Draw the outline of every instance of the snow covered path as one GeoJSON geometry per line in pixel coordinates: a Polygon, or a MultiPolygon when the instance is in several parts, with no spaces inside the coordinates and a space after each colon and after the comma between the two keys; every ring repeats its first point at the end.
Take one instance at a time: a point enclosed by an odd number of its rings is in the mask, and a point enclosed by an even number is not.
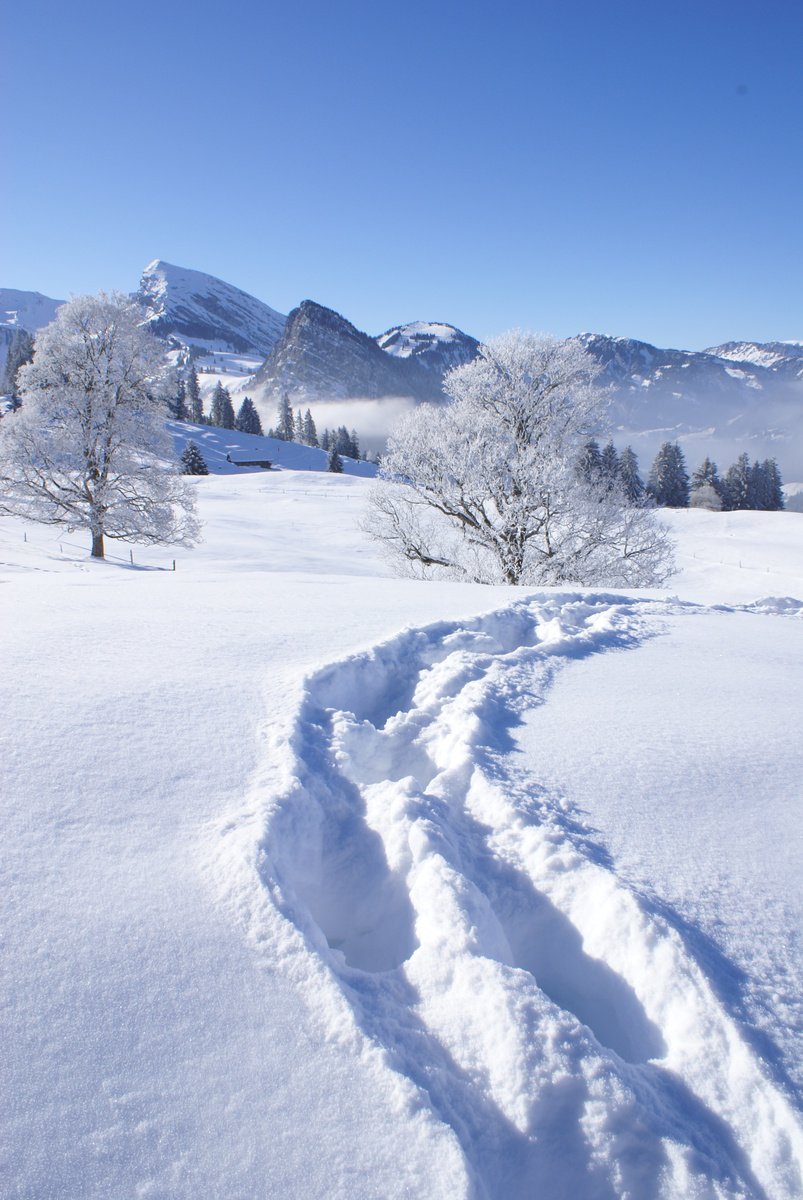
{"type": "Polygon", "coordinates": [[[406,1110],[444,1127],[453,1139],[454,1167],[432,1182],[428,1195],[591,1197],[709,1196],[790,1197],[800,1193],[803,1132],[784,1092],[754,1051],[674,924],[623,882],[570,810],[539,786],[528,762],[517,762],[513,733],[525,714],[545,702],[558,669],[603,651],[640,648],[681,605],[585,593],[522,601],[487,617],[413,631],[311,676],[297,716],[275,740],[245,812],[227,821],[212,870],[268,962],[280,946],[283,971],[301,977],[330,1038],[398,1073],[406,1110]]]}

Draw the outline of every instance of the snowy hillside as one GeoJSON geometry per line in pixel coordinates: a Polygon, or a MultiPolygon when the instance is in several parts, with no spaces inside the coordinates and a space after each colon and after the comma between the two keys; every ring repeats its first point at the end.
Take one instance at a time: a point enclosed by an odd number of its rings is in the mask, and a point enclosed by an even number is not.
{"type": "Polygon", "coordinates": [[[661,592],[616,594],[572,588],[537,591],[391,579],[361,529],[368,479],[288,469],[196,479],[206,541],[194,552],[112,547],[118,558],[91,564],[84,538],[0,517],[0,563],[3,728],[4,1086],[0,1095],[2,1174],[9,1196],[209,1198],[551,1200],[790,1200],[803,1190],[803,1040],[799,815],[803,744],[794,727],[803,708],[803,517],[790,513],[666,513],[679,538],[681,573],[661,592]]]}
{"type": "MultiPolygon", "coordinates": [[[[272,463],[272,471],[283,470],[323,472],[328,470],[328,454],[320,449],[268,437],[260,437],[210,426],[202,426],[181,422],[168,422],[167,427],[173,438],[176,452],[180,456],[188,442],[194,442],[199,448],[211,474],[235,475],[261,471],[259,467],[243,465],[239,461],[244,455],[272,463]],[[235,463],[230,462],[229,455],[235,458],[235,463]]],[[[378,469],[375,464],[342,456],[344,474],[368,478],[376,476],[378,469]]]]}

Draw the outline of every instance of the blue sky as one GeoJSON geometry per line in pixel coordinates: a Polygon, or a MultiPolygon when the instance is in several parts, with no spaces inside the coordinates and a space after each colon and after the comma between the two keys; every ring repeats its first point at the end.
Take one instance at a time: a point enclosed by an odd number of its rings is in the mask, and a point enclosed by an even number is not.
{"type": "Polygon", "coordinates": [[[261,3],[150,2],[115,5],[84,0],[29,0],[5,8],[1,284],[59,297],[106,288],[134,289],[143,266],[154,257],[211,272],[286,312],[307,296],[333,307],[370,333],[410,319],[447,320],[482,338],[515,326],[567,335],[583,330],[635,336],[656,344],[698,348],[728,339],[803,339],[801,216],[803,212],[803,6],[795,0],[736,0],[491,3],[261,3]]]}

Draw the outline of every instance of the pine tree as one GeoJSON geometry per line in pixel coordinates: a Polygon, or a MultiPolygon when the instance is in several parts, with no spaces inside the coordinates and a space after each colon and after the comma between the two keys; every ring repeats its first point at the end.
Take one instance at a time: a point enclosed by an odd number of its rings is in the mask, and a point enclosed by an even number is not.
{"type": "Polygon", "coordinates": [[[601,454],[598,442],[593,438],[586,442],[581,453],[578,465],[579,472],[582,478],[591,481],[596,481],[599,477],[601,470],[601,454]]]}
{"type": "Polygon", "coordinates": [[[199,424],[204,424],[203,406],[201,398],[198,377],[196,370],[193,366],[189,372],[186,381],[186,401],[189,412],[189,420],[194,423],[199,424]]]}
{"type": "Polygon", "coordinates": [[[255,435],[262,436],[263,432],[259,415],[253,402],[250,398],[246,396],[243,401],[237,414],[235,422],[235,429],[240,432],[255,435]]]}
{"type": "Polygon", "coordinates": [[[225,389],[219,380],[214,389],[210,406],[209,423],[214,426],[223,427],[223,416],[225,396],[225,389]]]}
{"type": "Polygon", "coordinates": [[[291,442],[295,440],[295,424],[293,412],[287,393],[283,393],[278,405],[278,419],[275,434],[278,439],[291,442]]]}
{"type": "Polygon", "coordinates": [[[761,464],[764,475],[764,480],[766,503],[767,511],[779,511],[785,509],[785,504],[781,472],[775,459],[767,459],[761,464]]]}
{"type": "Polygon", "coordinates": [[[176,421],[186,421],[188,416],[188,411],[186,401],[186,384],[183,379],[179,379],[175,398],[168,404],[171,414],[176,421]]]}
{"type": "Polygon", "coordinates": [[[715,511],[720,511],[723,506],[723,486],[716,463],[706,457],[691,477],[690,505],[694,507],[715,511]]]}
{"type": "Polygon", "coordinates": [[[650,472],[647,490],[658,505],[669,507],[687,507],[689,503],[689,478],[686,470],[684,455],[678,443],[665,442],[659,449],[650,472]]]}
{"type": "Polygon", "coordinates": [[[34,345],[33,338],[27,330],[17,329],[12,335],[8,346],[4,376],[0,390],[12,396],[12,408],[19,408],[17,384],[17,376],[20,368],[33,360],[34,352],[34,345]]]}
{"type": "Polygon", "coordinates": [[[235,428],[236,419],[230,393],[228,389],[223,387],[222,412],[222,419],[220,423],[224,429],[231,430],[235,428]]]}
{"type": "Polygon", "coordinates": [[[360,449],[358,436],[356,430],[352,429],[350,433],[351,451],[351,456],[356,460],[360,458],[360,449]]]}
{"type": "Polygon", "coordinates": [[[320,448],[327,452],[331,449],[332,443],[332,438],[329,429],[325,428],[320,438],[320,448]]]}
{"type": "Polygon", "coordinates": [[[753,495],[754,491],[752,471],[749,457],[747,453],[742,453],[734,464],[728,468],[723,483],[723,497],[725,507],[730,511],[751,509],[753,505],[753,495]]]}
{"type": "Polygon", "coordinates": [[[182,473],[186,475],[209,475],[209,470],[207,465],[198,446],[192,441],[188,441],[180,459],[182,467],[182,473]]]}
{"type": "Polygon", "coordinates": [[[306,411],[304,419],[304,440],[307,445],[313,447],[318,447],[319,444],[316,427],[309,408],[306,411]]]}
{"type": "Polygon", "coordinates": [[[626,446],[619,459],[619,478],[626,497],[631,503],[638,504],[644,500],[645,488],[639,472],[637,456],[630,446],[626,446]]]}
{"type": "Polygon", "coordinates": [[[619,457],[612,441],[609,440],[602,452],[600,458],[600,473],[608,488],[612,489],[615,485],[619,477],[619,457]]]}
{"type": "Polygon", "coordinates": [[[351,437],[345,426],[340,426],[336,431],[334,437],[334,444],[339,454],[348,457],[354,457],[353,448],[351,437]]]}
{"type": "Polygon", "coordinates": [[[344,473],[344,468],[343,463],[340,455],[336,447],[334,447],[329,451],[327,471],[334,473],[344,473]]]}
{"type": "Polygon", "coordinates": [[[300,444],[304,444],[304,426],[303,417],[300,409],[298,409],[295,414],[294,423],[294,440],[300,444]]]}

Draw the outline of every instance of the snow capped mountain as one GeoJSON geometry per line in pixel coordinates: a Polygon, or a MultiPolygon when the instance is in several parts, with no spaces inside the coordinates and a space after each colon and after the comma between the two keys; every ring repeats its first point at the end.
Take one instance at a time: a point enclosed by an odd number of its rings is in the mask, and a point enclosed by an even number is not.
{"type": "Polygon", "coordinates": [[[707,349],[705,353],[724,359],[732,360],[742,363],[747,363],[779,371],[790,372],[799,376],[803,375],[803,341],[761,343],[749,342],[730,342],[707,349]]]}
{"type": "Polygon", "coordinates": [[[415,322],[389,329],[375,339],[380,348],[392,356],[407,359],[414,358],[417,363],[436,373],[442,378],[446,371],[471,360],[476,355],[479,345],[478,341],[450,324],[426,322],[415,322]]]}
{"type": "Polygon", "coordinates": [[[728,355],[660,348],[632,339],[585,333],[577,338],[601,366],[600,382],[610,387],[610,417],[616,443],[629,440],[642,457],[653,454],[662,440],[681,440],[693,465],[707,453],[725,465],[745,449],[754,458],[776,457],[785,473],[803,474],[803,388],[800,377],[803,356],[795,358],[795,344],[773,343],[763,347],[753,343],[731,343],[716,350],[729,350],[728,355]],[[791,353],[770,365],[771,348],[782,346],[791,353]],[[756,352],[752,359],[742,356],[740,349],[751,345],[756,352]],[[784,365],[797,362],[796,371],[784,365]]]}
{"type": "Polygon", "coordinates": [[[21,330],[33,334],[54,319],[56,311],[63,301],[50,298],[39,293],[8,288],[0,288],[0,379],[2,379],[9,347],[16,334],[21,330]]]}
{"type": "MultiPolygon", "coordinates": [[[[261,401],[270,402],[287,393],[293,404],[349,399],[379,399],[392,396],[433,401],[441,398],[442,369],[437,366],[440,360],[447,361],[448,354],[434,334],[421,343],[423,353],[413,351],[414,339],[408,336],[409,352],[386,352],[381,340],[399,331],[392,330],[377,340],[363,333],[337,312],[308,299],[290,313],[282,337],[254,378],[254,390],[261,401]]],[[[422,325],[420,329],[435,328],[451,331],[451,326],[429,327],[422,325]]],[[[443,338],[443,345],[448,346],[451,339],[443,338]]]]}
{"type": "Polygon", "coordinates": [[[261,301],[236,287],[205,273],[172,265],[161,260],[154,260],[144,269],[136,297],[144,306],[152,331],[158,335],[206,351],[232,352],[262,359],[269,353],[282,334],[286,318],[261,301]]]}
{"type": "Polygon", "coordinates": [[[53,299],[36,292],[5,288],[0,288],[0,329],[24,329],[31,333],[48,324],[53,320],[57,309],[65,301],[53,299]]]}

